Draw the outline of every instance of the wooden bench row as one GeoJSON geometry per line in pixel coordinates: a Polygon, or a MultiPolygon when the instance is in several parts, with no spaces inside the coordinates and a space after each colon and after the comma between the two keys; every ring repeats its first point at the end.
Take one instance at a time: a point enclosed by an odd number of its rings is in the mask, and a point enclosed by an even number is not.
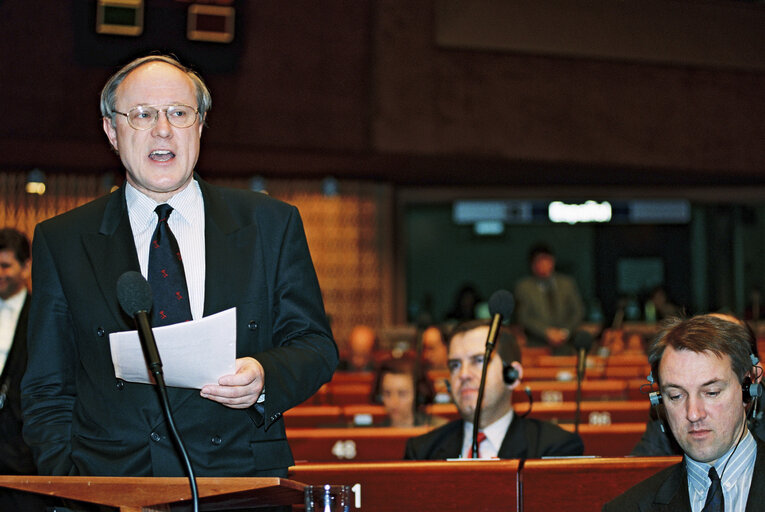
{"type": "MultiPolygon", "coordinates": [[[[387,418],[383,406],[362,404],[341,406],[323,405],[318,406],[301,405],[287,411],[284,416],[286,427],[305,428],[363,426],[379,425],[387,418]]],[[[648,401],[587,401],[580,404],[580,424],[607,424],[644,422],[648,420],[650,409],[648,401]]],[[[575,417],[576,403],[570,402],[535,402],[531,408],[530,417],[561,423],[574,423],[575,417]]],[[[455,404],[434,404],[426,407],[426,413],[454,420],[459,416],[455,404]]],[[[521,415],[528,411],[529,405],[524,402],[514,404],[515,411],[521,415]]]]}
{"type": "MultiPolygon", "coordinates": [[[[620,378],[618,379],[587,379],[582,382],[582,400],[648,400],[643,388],[648,384],[645,378],[620,378]]],[[[360,383],[329,383],[324,386],[312,397],[305,402],[306,405],[335,405],[368,404],[372,402],[372,384],[360,383]]],[[[521,402],[526,401],[525,388],[529,387],[535,402],[549,402],[574,401],[577,388],[577,381],[545,380],[524,380],[521,385],[514,390],[514,402],[521,402]]],[[[440,390],[445,394],[445,389],[440,390]]]]}
{"type": "MultiPolygon", "coordinates": [[[[404,455],[406,441],[410,438],[429,432],[430,427],[418,427],[405,429],[386,427],[370,427],[368,428],[324,428],[320,429],[300,428],[287,428],[287,437],[296,460],[311,462],[362,461],[380,461],[401,460],[404,455]]],[[[585,455],[611,457],[628,455],[639,440],[645,429],[645,423],[624,423],[608,425],[579,425],[579,434],[583,440],[585,448],[585,455]]],[[[561,425],[565,430],[574,431],[574,425],[561,425]]]]}

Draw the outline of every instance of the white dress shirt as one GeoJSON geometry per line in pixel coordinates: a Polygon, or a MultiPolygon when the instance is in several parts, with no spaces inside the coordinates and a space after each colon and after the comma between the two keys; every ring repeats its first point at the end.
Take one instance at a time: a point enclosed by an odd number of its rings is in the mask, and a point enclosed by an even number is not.
{"type": "MultiPolygon", "coordinates": [[[[747,430],[743,439],[715,462],[715,469],[720,476],[724,502],[724,511],[729,512],[744,512],[751,484],[756,456],[756,444],[753,435],[747,430]]],[[[697,462],[685,456],[688,477],[689,493],[692,512],[700,512],[704,506],[708,489],[711,483],[708,475],[710,464],[697,462]]]]}
{"type": "MultiPolygon", "coordinates": [[[[489,459],[498,457],[498,453],[507,432],[514,416],[514,412],[512,407],[509,412],[496,421],[481,430],[486,436],[485,440],[479,444],[479,455],[481,459],[489,459]]],[[[472,446],[473,427],[473,423],[465,421],[463,429],[464,434],[461,455],[462,458],[466,458],[472,446]]]]}
{"type": "Polygon", "coordinates": [[[27,296],[27,292],[26,288],[22,288],[22,290],[6,300],[0,299],[0,369],[4,368],[5,363],[11,348],[15,334],[16,328],[20,314],[27,296]]]}
{"type": "MultiPolygon", "coordinates": [[[[190,307],[193,319],[197,320],[203,317],[204,307],[206,262],[205,257],[205,225],[204,202],[198,182],[194,179],[188,186],[167,201],[173,208],[168,220],[168,224],[178,243],[182,259],[189,293],[190,307]]],[[[126,182],[126,201],[142,276],[148,277],[149,243],[159,220],[154,210],[160,204],[142,193],[126,182]]]]}

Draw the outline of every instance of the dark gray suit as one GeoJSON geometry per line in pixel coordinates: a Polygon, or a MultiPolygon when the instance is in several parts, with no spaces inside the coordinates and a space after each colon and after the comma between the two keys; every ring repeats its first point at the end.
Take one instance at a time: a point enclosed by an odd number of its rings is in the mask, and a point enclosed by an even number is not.
{"type": "MultiPolygon", "coordinates": [[[[629,512],[633,511],[646,512],[676,512],[691,511],[685,460],[637,484],[618,497],[602,506],[603,512],[629,512]]],[[[746,512],[760,512],[765,511],[765,444],[755,437],[757,448],[756,460],[746,507],[746,512]]]]}
{"type": "Polygon", "coordinates": [[[573,332],[584,318],[585,310],[582,300],[575,282],[571,277],[556,273],[548,280],[554,290],[552,295],[554,307],[552,309],[549,299],[539,284],[540,280],[534,277],[527,277],[521,280],[515,288],[516,312],[517,321],[524,329],[529,345],[536,346],[547,346],[545,331],[548,327],[564,328],[573,332]]]}
{"type": "MultiPolygon", "coordinates": [[[[546,456],[571,456],[582,455],[584,449],[582,440],[578,435],[568,432],[549,422],[515,416],[510,425],[498,452],[500,459],[531,458],[540,458],[546,456]]],[[[423,460],[440,460],[459,457],[462,449],[464,433],[464,423],[461,419],[450,422],[423,435],[408,439],[404,459],[423,460]]]]}
{"type": "MultiPolygon", "coordinates": [[[[25,437],[31,446],[42,475],[184,476],[184,472],[177,456],[154,388],[149,385],[128,383],[115,379],[109,347],[109,333],[134,329],[134,323],[118,306],[116,280],[127,270],[140,271],[123,189],[38,225],[34,236],[33,297],[29,341],[29,366],[22,385],[25,437]]],[[[339,356],[325,315],[320,291],[297,209],[260,193],[211,186],[199,180],[205,207],[206,275],[204,316],[237,306],[237,357],[254,356],[264,367],[266,398],[262,415],[257,409],[235,410],[200,397],[198,390],[170,388],[171,408],[198,476],[283,476],[293,460],[285,435],[282,413],[311,396],[332,375],[339,356]]]]}

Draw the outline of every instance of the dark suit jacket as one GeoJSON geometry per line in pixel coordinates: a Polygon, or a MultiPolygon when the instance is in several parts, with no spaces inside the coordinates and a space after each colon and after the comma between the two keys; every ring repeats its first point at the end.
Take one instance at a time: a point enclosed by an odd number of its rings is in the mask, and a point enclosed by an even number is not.
{"type": "MultiPolygon", "coordinates": [[[[505,459],[526,458],[539,458],[545,456],[569,456],[582,455],[584,449],[582,440],[578,435],[568,432],[549,422],[515,416],[510,425],[498,453],[499,458],[505,459]]],[[[408,439],[404,459],[425,460],[440,460],[460,457],[463,442],[464,422],[460,418],[420,436],[408,439]]]]}
{"type": "MultiPolygon", "coordinates": [[[[140,271],[123,189],[37,225],[33,247],[33,290],[29,342],[29,365],[21,387],[25,418],[24,435],[32,449],[41,475],[184,476],[154,386],[116,380],[109,347],[109,333],[135,329],[134,321],[121,310],[116,294],[116,281],[126,270],[140,271]]],[[[262,415],[255,408],[236,410],[200,397],[198,390],[170,388],[170,404],[197,476],[282,476],[293,462],[281,414],[309,397],[331,378],[339,356],[327,320],[298,209],[260,193],[211,186],[199,180],[205,207],[206,275],[204,316],[237,306],[237,357],[252,356],[264,367],[266,398],[262,415]]]]}
{"type": "Polygon", "coordinates": [[[36,472],[30,449],[24,442],[22,436],[22,418],[20,394],[20,384],[27,362],[27,345],[26,341],[30,302],[30,295],[27,296],[19,316],[11,348],[0,376],[0,392],[5,395],[4,403],[0,412],[0,474],[35,474],[36,472]]]}
{"type": "MultiPolygon", "coordinates": [[[[629,512],[633,511],[646,512],[679,512],[691,510],[688,489],[686,466],[684,461],[665,469],[653,476],[634,486],[621,495],[603,506],[603,512],[629,512]]],[[[746,512],[756,512],[765,510],[765,444],[755,437],[757,445],[757,455],[746,508],[746,512]]]]}

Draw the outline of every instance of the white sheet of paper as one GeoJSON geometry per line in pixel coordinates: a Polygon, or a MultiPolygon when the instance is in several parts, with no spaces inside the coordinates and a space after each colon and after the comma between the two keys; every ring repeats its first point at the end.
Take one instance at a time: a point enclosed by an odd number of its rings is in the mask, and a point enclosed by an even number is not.
{"type": "MultiPolygon", "coordinates": [[[[154,328],[153,330],[161,360],[165,382],[169,386],[200,389],[207,384],[216,384],[221,376],[235,373],[236,345],[236,308],[232,308],[198,320],[154,328]]],[[[116,377],[130,382],[143,383],[154,383],[153,377],[147,367],[137,330],[110,334],[110,347],[116,377]]]]}

